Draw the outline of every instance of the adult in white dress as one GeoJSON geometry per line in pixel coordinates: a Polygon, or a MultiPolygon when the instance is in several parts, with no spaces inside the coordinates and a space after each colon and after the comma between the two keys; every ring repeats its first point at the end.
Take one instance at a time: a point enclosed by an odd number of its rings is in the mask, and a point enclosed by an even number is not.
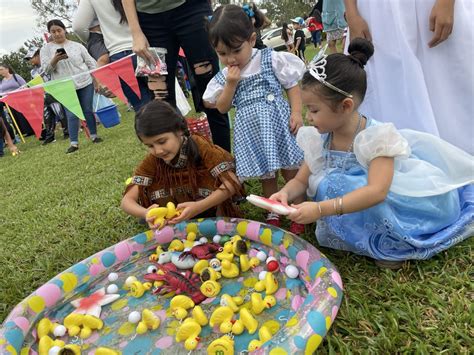
{"type": "Polygon", "coordinates": [[[394,123],[397,128],[409,128],[434,134],[470,153],[474,154],[474,84],[473,44],[474,28],[472,23],[474,2],[470,0],[345,0],[347,18],[351,38],[362,37],[373,41],[375,52],[373,59],[366,65],[368,84],[366,97],[359,111],[368,116],[394,123]]]}

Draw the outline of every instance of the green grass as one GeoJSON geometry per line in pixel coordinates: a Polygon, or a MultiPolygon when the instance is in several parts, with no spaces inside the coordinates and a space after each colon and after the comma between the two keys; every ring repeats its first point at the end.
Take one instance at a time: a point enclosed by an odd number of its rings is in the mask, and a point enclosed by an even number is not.
{"type": "MultiPolygon", "coordinates": [[[[0,320],[4,319],[16,304],[57,274],[98,251],[143,231],[144,227],[120,211],[119,204],[125,181],[146,152],[136,139],[133,130],[133,115],[122,111],[122,124],[111,129],[100,128],[99,133],[106,141],[95,146],[80,135],[80,151],[70,155],[64,154],[69,142],[61,140],[47,146],[41,146],[32,138],[28,138],[26,144],[20,144],[21,157],[6,156],[0,159],[0,189],[1,193],[0,224],[0,320]]],[[[472,238],[427,261],[412,262],[398,272],[380,270],[366,258],[343,252],[320,248],[338,268],[345,285],[345,295],[336,321],[321,347],[321,353],[440,353],[455,354],[472,352],[474,335],[472,309],[473,294],[472,276],[473,244],[472,238]]],[[[262,220],[261,210],[245,205],[246,216],[251,219],[262,220]]],[[[247,193],[261,193],[259,185],[255,181],[247,193]]],[[[313,234],[309,229],[305,239],[315,243],[313,234]]]]}

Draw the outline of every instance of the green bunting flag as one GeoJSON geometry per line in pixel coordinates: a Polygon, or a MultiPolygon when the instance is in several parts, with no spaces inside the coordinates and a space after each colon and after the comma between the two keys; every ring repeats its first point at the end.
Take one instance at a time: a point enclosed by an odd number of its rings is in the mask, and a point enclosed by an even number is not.
{"type": "Polygon", "coordinates": [[[44,82],[43,78],[39,75],[37,75],[30,81],[27,84],[28,87],[32,87],[38,85],[43,84],[44,82]]]}
{"type": "Polygon", "coordinates": [[[56,80],[44,83],[44,90],[51,95],[66,108],[80,119],[85,121],[85,118],[79,101],[77,95],[75,87],[73,81],[70,79],[66,80],[56,80]]]}

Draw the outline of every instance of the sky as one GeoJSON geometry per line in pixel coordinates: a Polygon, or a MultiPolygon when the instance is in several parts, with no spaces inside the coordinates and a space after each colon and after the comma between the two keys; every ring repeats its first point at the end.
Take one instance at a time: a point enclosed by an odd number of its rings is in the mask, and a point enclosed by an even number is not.
{"type": "Polygon", "coordinates": [[[6,54],[12,51],[18,50],[26,40],[42,34],[36,27],[36,15],[31,7],[29,0],[0,0],[0,55],[6,54]]]}

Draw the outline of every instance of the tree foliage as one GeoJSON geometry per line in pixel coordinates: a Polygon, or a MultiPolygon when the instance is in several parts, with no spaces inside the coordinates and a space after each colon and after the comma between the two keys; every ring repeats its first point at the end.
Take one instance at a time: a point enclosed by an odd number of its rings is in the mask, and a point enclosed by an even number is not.
{"type": "Polygon", "coordinates": [[[266,16],[271,19],[273,23],[279,26],[284,22],[288,23],[290,19],[294,18],[298,16],[302,17],[309,14],[315,2],[316,1],[292,0],[263,0],[259,5],[260,8],[267,10],[266,16]]]}
{"type": "Polygon", "coordinates": [[[30,0],[32,8],[35,10],[38,15],[37,23],[38,22],[38,27],[45,28],[48,21],[52,19],[58,19],[63,21],[67,27],[71,27],[70,26],[74,11],[77,7],[77,0],[30,0]]]}

